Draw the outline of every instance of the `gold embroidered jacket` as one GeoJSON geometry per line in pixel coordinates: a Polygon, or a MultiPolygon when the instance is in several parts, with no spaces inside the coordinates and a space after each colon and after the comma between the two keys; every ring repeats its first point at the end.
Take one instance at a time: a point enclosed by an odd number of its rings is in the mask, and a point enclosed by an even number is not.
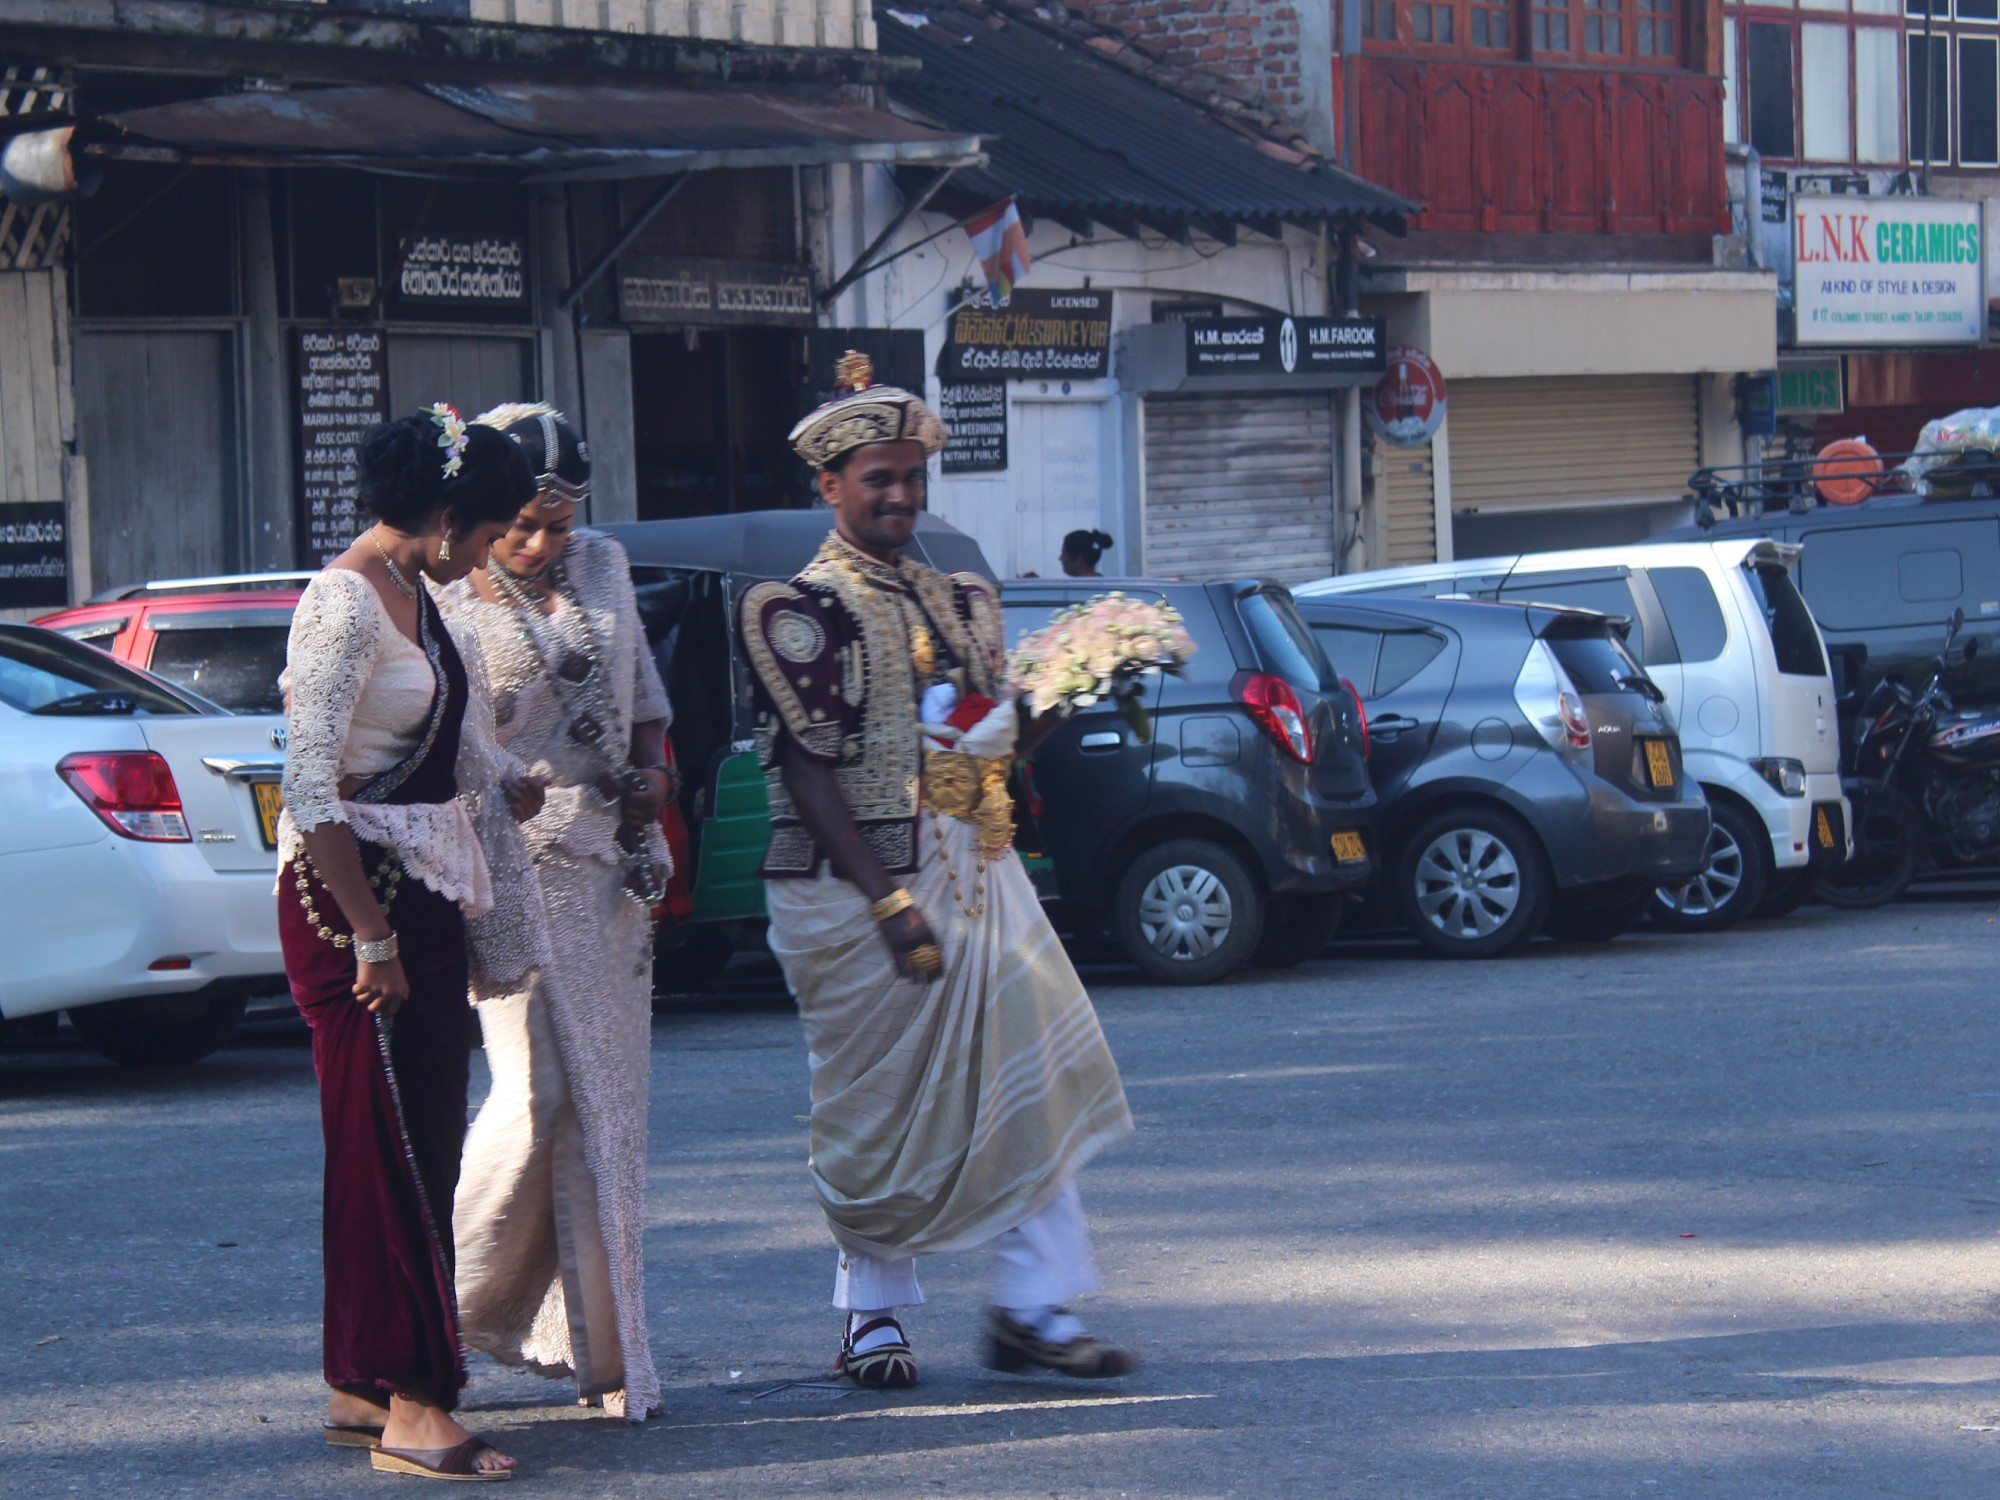
{"type": "Polygon", "coordinates": [[[917,711],[922,692],[954,668],[963,668],[969,689],[992,696],[1003,669],[1004,634],[997,590],[973,573],[945,575],[914,561],[884,564],[848,545],[831,534],[812,563],[788,583],[761,583],[746,591],[739,609],[740,638],[755,682],[758,752],[766,773],[773,818],[772,839],[760,872],[767,878],[803,878],[817,873],[822,857],[800,820],[782,781],[783,757],[800,753],[830,765],[860,834],[891,874],[911,874],[918,866],[917,824],[922,763],[917,711]]]}

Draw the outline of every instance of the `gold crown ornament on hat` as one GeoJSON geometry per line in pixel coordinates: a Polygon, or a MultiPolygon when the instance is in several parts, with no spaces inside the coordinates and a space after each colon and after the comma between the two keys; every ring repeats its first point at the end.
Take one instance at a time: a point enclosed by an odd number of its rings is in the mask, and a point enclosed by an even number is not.
{"type": "Polygon", "coordinates": [[[794,449],[813,469],[822,469],[854,449],[874,444],[902,441],[917,442],[930,457],[946,445],[948,430],[936,414],[919,396],[901,388],[874,384],[872,363],[866,355],[849,350],[836,365],[836,384],[846,392],[815,410],[796,425],[788,438],[794,449]]]}

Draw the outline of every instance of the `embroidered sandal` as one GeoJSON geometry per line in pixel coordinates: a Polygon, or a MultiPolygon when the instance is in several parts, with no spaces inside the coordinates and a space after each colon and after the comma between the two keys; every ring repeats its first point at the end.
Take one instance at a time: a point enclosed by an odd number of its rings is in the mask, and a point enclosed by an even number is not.
{"type": "Polygon", "coordinates": [[[1139,1368],[1140,1360],[1131,1352],[1084,1333],[1065,1343],[1050,1343],[1001,1308],[988,1308],[985,1362],[990,1369],[1016,1374],[1036,1367],[1075,1378],[1094,1379],[1125,1376],[1139,1368]]]}
{"type": "Polygon", "coordinates": [[[913,1388],[918,1382],[918,1372],[912,1351],[898,1322],[892,1318],[882,1316],[847,1332],[835,1366],[835,1375],[852,1379],[857,1385],[870,1389],[895,1390],[913,1388]],[[897,1339],[858,1354],[853,1349],[857,1341],[882,1328],[894,1329],[897,1339]]]}
{"type": "Polygon", "coordinates": [[[515,1475],[512,1469],[480,1470],[476,1463],[477,1455],[492,1448],[483,1438],[473,1436],[451,1448],[439,1449],[390,1449],[377,1446],[371,1452],[371,1465],[378,1471],[457,1481],[492,1482],[511,1480],[515,1475]]]}

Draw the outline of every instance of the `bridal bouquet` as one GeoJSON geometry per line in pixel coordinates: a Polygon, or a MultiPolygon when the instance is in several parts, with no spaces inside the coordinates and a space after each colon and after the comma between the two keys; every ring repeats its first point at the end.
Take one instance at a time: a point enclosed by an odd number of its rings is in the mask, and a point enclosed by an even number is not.
{"type": "Polygon", "coordinates": [[[1151,741],[1151,723],[1139,695],[1143,679],[1161,672],[1180,674],[1196,649],[1177,611],[1169,606],[1112,592],[1060,611],[1043,629],[1022,636],[1009,661],[1009,687],[1026,699],[1035,715],[1057,712],[1066,715],[1109,699],[1119,707],[1141,744],[1151,741]]]}

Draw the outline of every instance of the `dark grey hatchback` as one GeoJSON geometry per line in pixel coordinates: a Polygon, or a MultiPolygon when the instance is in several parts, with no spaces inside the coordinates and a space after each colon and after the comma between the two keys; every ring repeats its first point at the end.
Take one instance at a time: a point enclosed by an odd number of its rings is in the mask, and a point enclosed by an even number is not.
{"type": "Polygon", "coordinates": [[[1032,760],[1032,798],[1023,798],[1020,845],[1059,922],[1074,931],[1107,926],[1134,963],[1150,978],[1173,983],[1210,983],[1251,962],[1271,968],[1292,965],[1322,949],[1338,922],[1343,893],[1365,885],[1374,873],[1375,796],[1369,779],[1361,717],[1285,588],[1254,582],[1193,583],[1089,579],[1007,581],[1002,586],[1009,641],[1044,624],[1055,610],[1114,590],[1178,608],[1198,649],[1185,676],[1148,679],[1146,696],[1153,734],[1143,742],[1114,706],[1078,712],[1037,749],[1032,760]]]}
{"type": "Polygon", "coordinates": [[[1616,619],[1592,612],[1531,605],[1371,596],[1356,600],[1308,599],[1297,606],[1367,706],[1372,778],[1379,794],[1385,894],[1403,923],[1432,950],[1452,956],[1491,956],[1511,950],[1544,931],[1571,938],[1615,937],[1641,920],[1652,888],[1693,875],[1704,863],[1710,816],[1700,790],[1683,772],[1679,740],[1658,689],[1623,644],[1616,619]]]}

